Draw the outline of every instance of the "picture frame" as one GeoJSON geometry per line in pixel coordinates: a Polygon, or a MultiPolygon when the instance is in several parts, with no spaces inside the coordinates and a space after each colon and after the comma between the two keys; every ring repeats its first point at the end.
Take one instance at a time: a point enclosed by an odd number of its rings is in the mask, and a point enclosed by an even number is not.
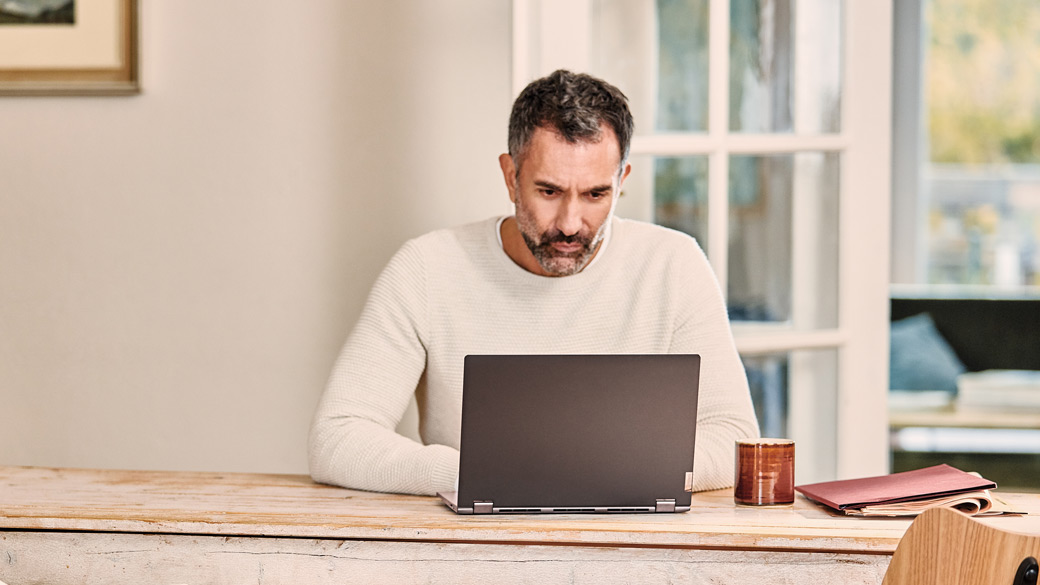
{"type": "Polygon", "coordinates": [[[33,22],[31,12],[21,21],[17,15],[0,20],[0,96],[59,95],[131,95],[140,93],[138,53],[138,0],[73,0],[74,22],[33,22]]]}

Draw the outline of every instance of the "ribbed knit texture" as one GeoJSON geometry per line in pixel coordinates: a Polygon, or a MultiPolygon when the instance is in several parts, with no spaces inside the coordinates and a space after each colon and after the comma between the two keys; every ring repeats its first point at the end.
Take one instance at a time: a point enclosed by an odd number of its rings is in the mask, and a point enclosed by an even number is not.
{"type": "Polygon", "coordinates": [[[697,491],[733,485],[734,440],[758,435],[744,370],[735,349],[720,290],[703,252],[691,237],[656,225],[614,218],[610,243],[590,266],[576,275],[557,278],[537,276],[515,265],[496,241],[496,219],[429,233],[404,244],[376,281],[358,322],[340,354],[316,412],[310,435],[310,470],[315,481],[359,489],[429,495],[453,489],[458,468],[464,355],[471,354],[696,353],[702,356],[694,472],[697,491]],[[419,406],[421,444],[394,432],[414,392],[419,406]]]}

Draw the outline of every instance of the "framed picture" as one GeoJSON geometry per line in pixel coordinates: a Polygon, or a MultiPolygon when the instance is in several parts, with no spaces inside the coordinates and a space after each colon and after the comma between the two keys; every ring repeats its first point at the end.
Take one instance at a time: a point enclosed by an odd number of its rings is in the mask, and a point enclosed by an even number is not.
{"type": "Polygon", "coordinates": [[[138,0],[0,0],[0,95],[123,95],[139,93],[137,29],[138,0]]]}

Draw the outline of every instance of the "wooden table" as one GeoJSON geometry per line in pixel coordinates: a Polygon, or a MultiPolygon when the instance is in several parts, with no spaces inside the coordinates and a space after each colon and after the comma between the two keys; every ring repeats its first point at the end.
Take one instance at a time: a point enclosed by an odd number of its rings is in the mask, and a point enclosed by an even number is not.
{"type": "MultiPolygon", "coordinates": [[[[0,467],[0,580],[8,585],[38,583],[233,584],[382,583],[725,583],[729,582],[808,583],[880,583],[897,543],[910,523],[904,519],[863,519],[836,516],[800,497],[793,506],[763,509],[734,507],[730,489],[696,494],[690,513],[657,515],[455,516],[435,498],[367,493],[314,484],[307,476],[247,474],[119,471],[0,467]]],[[[1009,529],[1040,533],[1040,516],[989,519],[1009,529]]],[[[1040,512],[1040,494],[1004,494],[1017,507],[1040,512]]]]}

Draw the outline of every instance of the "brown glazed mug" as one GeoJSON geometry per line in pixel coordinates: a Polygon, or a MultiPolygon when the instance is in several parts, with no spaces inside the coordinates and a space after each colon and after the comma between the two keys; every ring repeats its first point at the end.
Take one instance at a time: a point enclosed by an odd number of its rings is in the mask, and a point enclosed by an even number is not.
{"type": "Polygon", "coordinates": [[[763,438],[740,440],[736,441],[736,454],[734,499],[737,504],[755,506],[792,504],[794,500],[794,440],[763,438]]]}

